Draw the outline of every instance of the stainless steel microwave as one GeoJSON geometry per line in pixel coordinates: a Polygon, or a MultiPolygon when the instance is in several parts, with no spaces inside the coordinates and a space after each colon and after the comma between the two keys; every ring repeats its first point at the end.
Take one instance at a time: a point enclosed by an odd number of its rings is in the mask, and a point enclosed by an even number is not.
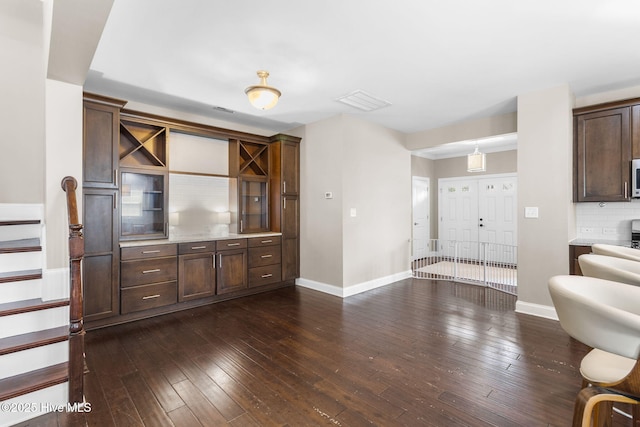
{"type": "Polygon", "coordinates": [[[640,159],[633,159],[631,167],[631,198],[640,198],[640,159]]]}

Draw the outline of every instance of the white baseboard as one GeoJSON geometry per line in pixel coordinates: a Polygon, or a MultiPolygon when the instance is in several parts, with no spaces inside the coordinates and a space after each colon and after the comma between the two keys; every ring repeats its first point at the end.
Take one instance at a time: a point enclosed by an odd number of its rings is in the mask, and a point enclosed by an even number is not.
{"type": "Polygon", "coordinates": [[[315,290],[332,295],[344,298],[374,289],[391,284],[400,280],[406,279],[411,277],[411,271],[408,270],[403,272],[361,283],[344,288],[343,287],[324,283],[302,278],[296,279],[296,285],[315,290]]]}
{"type": "Polygon", "coordinates": [[[549,306],[526,302],[518,300],[516,303],[515,312],[520,313],[541,317],[553,320],[558,320],[558,317],[554,307],[553,306],[549,306]]]}
{"type": "Polygon", "coordinates": [[[70,296],[70,281],[69,268],[59,268],[55,269],[48,269],[43,271],[42,301],[46,301],[60,299],[68,299],[70,296]]]}

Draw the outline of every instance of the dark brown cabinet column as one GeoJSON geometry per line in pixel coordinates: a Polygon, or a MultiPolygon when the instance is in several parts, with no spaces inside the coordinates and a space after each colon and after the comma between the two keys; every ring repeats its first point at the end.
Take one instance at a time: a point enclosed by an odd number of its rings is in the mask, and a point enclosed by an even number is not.
{"type": "Polygon", "coordinates": [[[83,113],[83,214],[85,253],[83,264],[84,312],[85,321],[89,322],[118,315],[119,311],[119,256],[118,155],[119,112],[126,102],[85,94],[83,113]]]}
{"type": "Polygon", "coordinates": [[[300,276],[299,258],[300,244],[299,232],[300,228],[299,179],[300,175],[299,156],[300,138],[280,134],[272,137],[270,186],[271,198],[271,217],[272,231],[281,232],[282,256],[282,281],[293,281],[300,276]]]}

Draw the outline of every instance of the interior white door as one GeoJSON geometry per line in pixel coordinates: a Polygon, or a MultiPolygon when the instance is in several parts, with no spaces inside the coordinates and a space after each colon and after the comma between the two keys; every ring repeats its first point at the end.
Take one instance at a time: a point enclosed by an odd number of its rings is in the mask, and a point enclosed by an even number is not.
{"type": "Polygon", "coordinates": [[[516,263],[515,254],[512,247],[517,245],[517,176],[497,176],[479,180],[479,238],[481,242],[495,243],[497,245],[487,245],[486,260],[508,263],[516,263]]]}
{"type": "Polygon", "coordinates": [[[478,184],[477,179],[458,178],[460,179],[439,179],[439,214],[440,218],[438,234],[439,239],[450,248],[440,247],[449,256],[457,255],[458,257],[477,258],[478,254],[479,229],[478,224],[478,184]],[[453,253],[453,242],[458,242],[458,254],[453,253]]]}
{"type": "Polygon", "coordinates": [[[412,180],[413,228],[413,260],[424,258],[428,252],[428,246],[430,238],[429,209],[430,211],[429,186],[429,178],[419,177],[413,176],[412,180]]]}
{"type": "Polygon", "coordinates": [[[515,176],[509,176],[502,177],[501,176],[479,180],[479,241],[509,245],[517,245],[517,228],[516,217],[517,203],[517,180],[515,176]]]}

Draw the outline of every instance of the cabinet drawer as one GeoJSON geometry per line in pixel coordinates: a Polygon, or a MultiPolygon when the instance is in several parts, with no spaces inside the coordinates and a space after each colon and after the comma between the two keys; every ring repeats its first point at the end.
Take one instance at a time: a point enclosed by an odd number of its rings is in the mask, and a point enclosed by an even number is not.
{"type": "Polygon", "coordinates": [[[249,271],[249,287],[254,287],[274,283],[281,281],[281,264],[276,264],[262,267],[251,268],[249,271]]]}
{"type": "Polygon", "coordinates": [[[121,260],[143,259],[147,258],[164,257],[177,255],[177,245],[173,244],[169,244],[165,245],[156,245],[132,247],[126,247],[121,249],[121,260]]]}
{"type": "Polygon", "coordinates": [[[218,251],[222,250],[237,249],[247,248],[247,239],[243,238],[242,239],[238,239],[220,240],[216,242],[216,250],[218,251]]]}
{"type": "Polygon", "coordinates": [[[268,246],[273,245],[280,245],[281,241],[281,236],[269,236],[267,237],[262,237],[248,238],[248,244],[249,248],[256,247],[268,246]]]}
{"type": "Polygon", "coordinates": [[[177,303],[177,281],[159,283],[155,284],[132,287],[121,290],[121,313],[124,314],[177,303]]]}
{"type": "Polygon", "coordinates": [[[248,264],[249,268],[257,267],[276,264],[281,264],[281,245],[276,246],[254,247],[248,249],[248,264]]]}
{"type": "Polygon", "coordinates": [[[216,248],[216,241],[205,241],[207,242],[202,242],[180,243],[178,246],[178,254],[187,254],[209,252],[215,252],[216,248]]]}
{"type": "Polygon", "coordinates": [[[177,257],[173,257],[149,259],[147,260],[127,261],[121,262],[121,287],[127,287],[153,283],[171,281],[177,279],[177,257]]]}

